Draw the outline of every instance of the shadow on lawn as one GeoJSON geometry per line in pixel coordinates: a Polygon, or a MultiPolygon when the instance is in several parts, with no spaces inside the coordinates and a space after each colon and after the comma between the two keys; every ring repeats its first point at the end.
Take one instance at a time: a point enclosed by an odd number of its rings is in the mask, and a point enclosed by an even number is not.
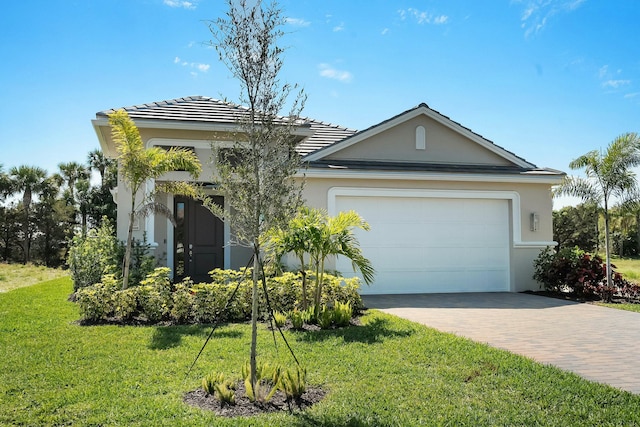
{"type": "Polygon", "coordinates": [[[388,319],[382,318],[376,318],[363,325],[353,326],[335,329],[322,330],[299,332],[296,333],[296,337],[299,341],[310,342],[317,342],[336,337],[340,337],[346,342],[360,342],[369,344],[380,343],[386,338],[405,337],[412,335],[414,331],[408,330],[400,330],[392,328],[388,319]]]}
{"type": "MultiPolygon", "coordinates": [[[[149,345],[149,349],[162,350],[177,347],[181,344],[183,336],[196,336],[207,337],[211,330],[212,325],[179,325],[175,326],[156,326],[149,345]]],[[[212,337],[225,338],[237,338],[242,336],[242,332],[235,330],[227,330],[217,329],[212,337]]],[[[225,326],[219,325],[218,328],[225,326]]]]}
{"type": "Polygon", "coordinates": [[[367,420],[360,419],[357,415],[353,415],[345,419],[338,419],[334,418],[328,419],[318,418],[322,416],[305,412],[296,415],[296,425],[303,426],[315,426],[322,427],[326,426],[337,427],[370,427],[374,426],[377,427],[387,425],[386,423],[382,423],[378,420],[367,419],[367,420]]]}

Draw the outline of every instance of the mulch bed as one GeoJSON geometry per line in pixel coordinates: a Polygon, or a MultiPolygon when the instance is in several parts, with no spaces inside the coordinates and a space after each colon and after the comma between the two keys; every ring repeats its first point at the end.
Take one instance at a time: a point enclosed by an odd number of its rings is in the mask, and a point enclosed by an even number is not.
{"type": "MultiPolygon", "coordinates": [[[[597,296],[584,297],[580,297],[567,293],[563,292],[541,291],[524,291],[523,293],[554,298],[569,301],[584,303],[590,303],[605,302],[597,296]]],[[[626,303],[630,302],[623,298],[618,296],[613,296],[610,302],[614,304],[621,303],[626,303]]],[[[640,301],[630,301],[633,303],[640,303],[640,301]]]]}
{"type": "Polygon", "coordinates": [[[218,399],[211,395],[208,395],[204,390],[199,389],[186,393],[183,400],[188,405],[205,410],[213,411],[217,415],[226,417],[251,416],[267,413],[286,411],[294,412],[301,411],[321,401],[328,392],[318,387],[307,387],[306,391],[297,402],[287,402],[285,394],[282,391],[278,390],[269,402],[261,403],[255,403],[250,401],[246,396],[246,391],[243,381],[238,381],[235,392],[236,400],[235,405],[229,405],[221,403],[218,399]]]}

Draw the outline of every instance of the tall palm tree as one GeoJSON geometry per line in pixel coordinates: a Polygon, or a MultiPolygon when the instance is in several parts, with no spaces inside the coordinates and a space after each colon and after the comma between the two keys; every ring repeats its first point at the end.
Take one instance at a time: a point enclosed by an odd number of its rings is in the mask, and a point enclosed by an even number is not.
{"type": "Polygon", "coordinates": [[[45,170],[41,168],[22,165],[18,167],[13,167],[10,171],[10,177],[12,181],[12,185],[14,192],[22,192],[22,203],[24,215],[23,218],[23,239],[24,263],[30,262],[30,246],[31,242],[30,229],[30,210],[34,193],[40,192],[43,188],[47,174],[45,170]]]}
{"type": "Polygon", "coordinates": [[[77,162],[67,162],[65,163],[60,163],[58,166],[60,170],[60,173],[66,182],[69,194],[69,198],[72,202],[72,204],[75,204],[75,186],[76,182],[82,179],[89,179],[89,172],[85,166],[77,162]]]}
{"type": "Polygon", "coordinates": [[[96,149],[89,152],[88,157],[88,163],[90,168],[98,171],[100,175],[101,179],[101,186],[105,186],[105,176],[107,169],[113,161],[105,157],[104,153],[100,149],[96,149]]]}
{"type": "Polygon", "coordinates": [[[156,185],[154,191],[142,194],[141,203],[136,206],[136,199],[147,181],[158,178],[168,172],[178,170],[187,171],[193,179],[196,179],[201,171],[201,165],[195,153],[184,149],[172,148],[167,151],[157,147],[145,148],[138,129],[125,110],[119,110],[109,114],[109,122],[112,129],[112,137],[117,149],[121,175],[124,184],[129,187],[131,194],[128,231],[123,266],[123,289],[127,289],[128,283],[133,233],[133,226],[136,215],[143,216],[153,212],[164,214],[172,220],[170,209],[164,205],[155,201],[155,194],[160,191],[195,195],[196,189],[186,183],[165,183],[165,185],[156,185]]]}
{"type": "Polygon", "coordinates": [[[596,150],[591,151],[570,162],[569,167],[574,170],[584,169],[586,177],[573,177],[567,176],[561,185],[555,190],[555,194],[562,194],[578,197],[587,202],[593,202],[601,206],[604,217],[607,286],[612,287],[610,227],[610,209],[615,201],[623,203],[640,193],[635,174],[631,169],[636,166],[640,165],[640,139],[636,133],[625,133],[612,141],[604,152],[596,150]]]}

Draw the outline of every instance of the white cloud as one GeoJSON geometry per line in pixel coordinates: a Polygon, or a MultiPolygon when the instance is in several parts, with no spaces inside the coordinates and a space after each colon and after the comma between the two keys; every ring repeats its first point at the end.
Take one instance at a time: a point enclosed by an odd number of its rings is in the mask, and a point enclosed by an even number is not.
{"type": "Polygon", "coordinates": [[[340,24],[334,27],[333,30],[335,32],[339,32],[344,30],[344,23],[340,23],[340,24]]]}
{"type": "Polygon", "coordinates": [[[601,67],[598,72],[599,78],[602,79],[606,77],[608,73],[608,65],[605,65],[601,67]]]}
{"type": "Polygon", "coordinates": [[[310,22],[300,18],[286,18],[286,23],[287,23],[294,26],[302,27],[306,27],[310,25],[311,24],[310,22]]]}
{"type": "Polygon", "coordinates": [[[603,87],[608,88],[616,89],[630,84],[632,82],[629,80],[620,79],[616,80],[610,79],[611,80],[607,80],[602,83],[603,87]]]}
{"type": "Polygon", "coordinates": [[[345,83],[349,83],[353,77],[351,73],[347,71],[341,70],[336,69],[327,64],[323,63],[318,66],[321,76],[324,77],[337,80],[345,83]]]}
{"type": "Polygon", "coordinates": [[[181,66],[191,68],[190,75],[196,75],[200,72],[207,72],[210,68],[210,64],[191,62],[185,61],[180,58],[176,56],[173,62],[181,66]]]}
{"type": "Polygon", "coordinates": [[[204,64],[198,63],[200,64],[195,64],[195,66],[198,70],[202,72],[206,72],[209,70],[210,66],[209,64],[204,64]]]}
{"type": "Polygon", "coordinates": [[[585,0],[513,0],[512,3],[524,4],[524,8],[521,15],[521,28],[525,30],[525,38],[541,32],[549,22],[549,18],[562,13],[568,13],[578,9],[585,0]]]}
{"type": "Polygon", "coordinates": [[[418,24],[429,24],[440,25],[445,24],[449,21],[449,17],[446,15],[435,15],[430,13],[426,11],[422,11],[412,8],[404,9],[397,10],[401,20],[405,20],[408,16],[412,17],[416,20],[418,24]]]}
{"type": "Polygon", "coordinates": [[[626,98],[630,99],[635,98],[639,96],[640,96],[640,92],[636,92],[632,93],[629,93],[624,95],[624,98],[626,98]]]}
{"type": "Polygon", "coordinates": [[[449,18],[445,15],[441,15],[434,18],[434,24],[436,24],[438,25],[447,23],[449,18]]]}
{"type": "Polygon", "coordinates": [[[385,35],[388,34],[389,30],[389,28],[385,28],[381,31],[381,35],[385,35]]]}
{"type": "Polygon", "coordinates": [[[196,9],[197,5],[197,3],[195,2],[183,0],[164,0],[163,3],[168,6],[174,8],[196,9]]]}

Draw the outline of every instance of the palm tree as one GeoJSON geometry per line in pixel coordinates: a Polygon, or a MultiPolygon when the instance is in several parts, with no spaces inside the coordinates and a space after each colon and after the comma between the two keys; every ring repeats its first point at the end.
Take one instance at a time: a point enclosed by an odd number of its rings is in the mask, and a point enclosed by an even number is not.
{"type": "Polygon", "coordinates": [[[616,138],[610,143],[605,152],[594,150],[587,153],[572,161],[568,166],[574,170],[584,169],[586,177],[566,177],[562,184],[555,190],[555,194],[561,194],[579,197],[584,201],[598,204],[602,209],[605,225],[605,241],[607,286],[612,287],[610,227],[610,209],[615,199],[622,204],[639,193],[638,184],[634,172],[630,169],[640,164],[640,139],[636,133],[626,133],[616,138]]]}
{"type": "Polygon", "coordinates": [[[268,246],[273,250],[275,260],[278,261],[286,254],[292,252],[300,262],[300,266],[299,270],[302,277],[302,309],[307,310],[307,271],[308,267],[305,259],[305,255],[311,254],[313,250],[311,243],[313,231],[318,229],[326,218],[322,211],[315,209],[311,209],[305,206],[301,208],[297,215],[292,219],[289,222],[286,230],[280,229],[274,230],[269,237],[269,241],[268,246]]]}
{"type": "Polygon", "coordinates": [[[96,170],[100,173],[101,181],[101,186],[104,186],[105,182],[105,176],[107,168],[112,164],[112,160],[105,157],[103,151],[96,149],[88,153],[88,163],[90,168],[96,170]]]}
{"type": "Polygon", "coordinates": [[[69,196],[70,203],[75,205],[75,184],[80,180],[89,178],[89,172],[85,166],[79,163],[75,162],[69,162],[65,163],[60,163],[58,166],[60,170],[60,173],[66,182],[69,196]]]}
{"type": "Polygon", "coordinates": [[[156,179],[168,172],[178,170],[187,171],[193,179],[196,179],[201,171],[201,165],[195,153],[184,149],[171,148],[167,151],[157,147],[145,148],[138,129],[125,110],[119,110],[109,114],[109,120],[112,130],[112,137],[116,146],[122,179],[125,185],[129,187],[131,194],[128,231],[123,266],[123,289],[127,289],[130,264],[134,220],[136,215],[143,216],[154,212],[163,214],[172,219],[170,209],[164,205],[155,201],[155,195],[160,191],[190,195],[195,195],[195,188],[186,183],[166,183],[162,185],[156,185],[154,191],[143,194],[141,203],[136,206],[136,199],[143,186],[147,181],[156,179]]]}
{"type": "Polygon", "coordinates": [[[8,175],[4,172],[3,171],[3,166],[4,165],[0,164],[0,201],[4,200],[4,198],[11,194],[11,181],[8,175]]]}
{"type": "Polygon", "coordinates": [[[328,216],[318,230],[312,230],[312,238],[311,245],[313,249],[311,256],[316,269],[316,286],[314,298],[315,313],[319,313],[326,258],[332,256],[343,256],[351,260],[354,271],[360,271],[366,284],[370,284],[373,280],[375,271],[370,261],[363,255],[353,229],[359,228],[369,232],[370,226],[361,216],[354,211],[340,212],[334,217],[328,216]]]}
{"type": "Polygon", "coordinates": [[[47,173],[44,169],[37,167],[23,166],[13,167],[10,171],[10,175],[14,192],[22,192],[22,203],[24,215],[23,220],[23,239],[24,261],[25,264],[30,261],[30,251],[31,237],[29,232],[30,226],[29,220],[31,203],[32,203],[33,194],[40,192],[43,188],[47,173]]]}
{"type": "Polygon", "coordinates": [[[319,313],[326,260],[332,256],[343,256],[351,260],[354,271],[360,271],[366,284],[370,284],[373,280],[375,271],[369,260],[363,255],[356,237],[353,231],[358,228],[368,231],[370,227],[356,211],[342,212],[332,218],[323,210],[304,207],[298,212],[296,217],[290,221],[286,230],[278,230],[271,235],[271,243],[277,258],[292,251],[300,261],[303,281],[303,308],[306,308],[306,271],[305,254],[309,254],[310,262],[315,271],[314,307],[315,313],[319,313]]]}

